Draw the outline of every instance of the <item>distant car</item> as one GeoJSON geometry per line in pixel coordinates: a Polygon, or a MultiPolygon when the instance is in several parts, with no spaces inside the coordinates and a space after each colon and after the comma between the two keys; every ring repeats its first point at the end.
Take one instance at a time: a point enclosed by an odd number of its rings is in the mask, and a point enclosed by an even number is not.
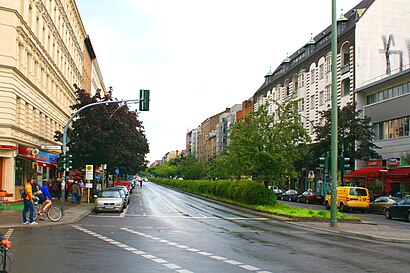
{"type": "Polygon", "coordinates": [[[321,205],[324,203],[325,199],[325,197],[319,193],[317,192],[309,191],[305,191],[297,197],[297,202],[301,203],[312,204],[317,204],[321,205]]]}
{"type": "Polygon", "coordinates": [[[279,199],[281,198],[281,194],[284,192],[279,188],[274,186],[268,186],[268,189],[273,190],[278,200],[279,199]]]}
{"type": "Polygon", "coordinates": [[[112,190],[108,189],[110,190],[105,190],[100,192],[99,194],[94,197],[96,197],[95,204],[95,211],[98,212],[104,211],[109,212],[122,212],[124,208],[123,203],[124,205],[124,202],[119,190],[113,189],[112,190]]]}
{"type": "Polygon", "coordinates": [[[400,201],[400,199],[395,197],[392,197],[383,196],[376,198],[374,201],[370,202],[370,206],[369,207],[368,212],[379,213],[383,214],[384,208],[400,201]]]}
{"type": "Polygon", "coordinates": [[[143,182],[148,182],[148,178],[145,177],[141,180],[143,180],[143,182]]]}
{"type": "Polygon", "coordinates": [[[299,193],[298,191],[291,189],[292,190],[288,190],[281,194],[281,200],[286,200],[291,202],[292,201],[297,201],[297,200],[299,193]]]}
{"type": "Polygon", "coordinates": [[[410,197],[405,197],[407,198],[403,199],[396,203],[390,205],[385,208],[384,209],[384,214],[386,219],[397,218],[401,218],[406,219],[410,222],[410,197]]]}

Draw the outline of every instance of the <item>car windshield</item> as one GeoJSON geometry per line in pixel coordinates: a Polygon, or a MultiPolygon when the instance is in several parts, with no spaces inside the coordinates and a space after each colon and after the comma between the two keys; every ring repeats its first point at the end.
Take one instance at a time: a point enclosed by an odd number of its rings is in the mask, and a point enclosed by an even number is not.
{"type": "Polygon", "coordinates": [[[104,191],[101,193],[101,197],[108,198],[120,198],[120,193],[117,191],[104,191]]]}

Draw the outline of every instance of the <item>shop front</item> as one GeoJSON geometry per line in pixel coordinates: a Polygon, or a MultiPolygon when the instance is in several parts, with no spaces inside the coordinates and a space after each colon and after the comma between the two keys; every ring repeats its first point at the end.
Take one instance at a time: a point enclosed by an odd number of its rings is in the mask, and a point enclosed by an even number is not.
{"type": "Polygon", "coordinates": [[[364,187],[368,188],[375,196],[383,194],[381,193],[385,190],[386,180],[385,182],[386,177],[385,172],[387,171],[385,167],[365,167],[344,175],[344,184],[351,186],[355,186],[364,187]]]}
{"type": "Polygon", "coordinates": [[[398,194],[400,192],[402,196],[405,196],[410,194],[410,166],[406,167],[399,167],[389,172],[386,176],[388,183],[388,188],[386,189],[388,194],[394,196],[398,194]]]}

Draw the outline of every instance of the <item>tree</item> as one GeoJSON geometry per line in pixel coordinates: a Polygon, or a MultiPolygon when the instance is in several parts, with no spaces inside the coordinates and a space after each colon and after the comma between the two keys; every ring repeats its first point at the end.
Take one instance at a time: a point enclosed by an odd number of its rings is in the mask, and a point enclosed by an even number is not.
{"type": "MultiPolygon", "coordinates": [[[[362,111],[356,111],[356,103],[348,103],[343,109],[338,108],[338,146],[339,156],[345,156],[350,158],[352,164],[356,158],[357,159],[366,160],[380,158],[380,156],[374,149],[381,149],[373,143],[374,132],[370,117],[360,118],[362,111]]],[[[321,126],[315,126],[314,129],[316,136],[315,141],[317,142],[313,146],[313,155],[317,158],[320,156],[325,155],[330,150],[331,136],[331,109],[321,112],[321,114],[324,120],[324,124],[321,126]]]]}
{"type": "Polygon", "coordinates": [[[230,133],[230,143],[228,146],[228,153],[229,167],[233,175],[238,176],[242,174],[250,175],[266,184],[271,180],[281,181],[288,177],[292,178],[297,176],[294,167],[294,162],[300,158],[305,154],[306,150],[301,148],[301,144],[310,142],[310,138],[301,123],[301,117],[298,113],[296,100],[288,100],[281,104],[275,102],[277,110],[273,114],[269,114],[267,104],[259,106],[258,110],[249,113],[245,121],[234,124],[231,128],[230,133]]]}
{"type": "MultiPolygon", "coordinates": [[[[115,168],[119,168],[121,173],[135,173],[146,168],[145,155],[149,152],[149,148],[142,123],[138,118],[138,114],[128,108],[125,104],[121,105],[114,103],[94,106],[83,110],[77,115],[72,124],[69,136],[71,140],[68,144],[69,149],[69,153],[73,155],[73,168],[82,168],[87,164],[99,165],[103,164],[107,164],[109,172],[113,173],[115,168]]],[[[100,97],[99,92],[92,96],[86,91],[77,87],[75,93],[76,94],[77,104],[70,106],[75,111],[88,104],[100,101],[111,101],[111,91],[106,97],[100,97]]],[[[55,138],[60,140],[61,132],[56,132],[55,138]]]]}

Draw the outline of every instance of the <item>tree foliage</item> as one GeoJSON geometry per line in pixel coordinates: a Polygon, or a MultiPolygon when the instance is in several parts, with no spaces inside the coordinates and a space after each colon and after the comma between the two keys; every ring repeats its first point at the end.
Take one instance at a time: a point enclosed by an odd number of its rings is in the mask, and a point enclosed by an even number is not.
{"type": "Polygon", "coordinates": [[[230,133],[230,143],[228,146],[228,156],[229,166],[231,173],[237,176],[243,174],[250,175],[266,183],[272,179],[278,181],[282,180],[286,177],[296,177],[297,175],[294,169],[294,162],[302,157],[306,151],[302,144],[310,142],[310,138],[301,123],[301,117],[298,113],[297,108],[297,102],[293,100],[289,100],[281,104],[276,104],[276,111],[270,115],[267,104],[262,105],[255,111],[249,113],[245,121],[234,124],[231,128],[230,133]]]}
{"type": "MultiPolygon", "coordinates": [[[[145,156],[149,151],[149,146],[147,141],[142,123],[138,118],[138,114],[130,110],[127,105],[123,104],[112,103],[99,105],[84,109],[77,115],[72,123],[69,136],[71,140],[68,144],[69,149],[69,153],[73,155],[73,168],[82,168],[87,164],[99,165],[103,164],[107,164],[109,172],[113,173],[114,169],[119,168],[122,174],[127,173],[132,174],[144,169],[146,165],[145,156]]],[[[104,97],[101,97],[98,91],[96,95],[92,96],[85,90],[76,87],[75,95],[76,93],[77,104],[71,106],[72,110],[76,111],[86,105],[101,101],[112,101],[111,92],[104,97]]],[[[61,132],[56,132],[55,139],[61,139],[61,132]]]]}
{"type": "MultiPolygon", "coordinates": [[[[373,143],[374,133],[370,117],[360,118],[362,111],[356,111],[356,103],[348,103],[343,109],[338,108],[338,156],[345,156],[350,157],[352,163],[356,159],[366,160],[380,158],[380,155],[374,150],[380,148],[373,143]]],[[[327,152],[330,151],[331,135],[331,109],[321,112],[324,122],[323,126],[314,126],[316,137],[315,139],[316,143],[313,147],[312,155],[317,158],[322,155],[326,155],[327,152]]]]}

